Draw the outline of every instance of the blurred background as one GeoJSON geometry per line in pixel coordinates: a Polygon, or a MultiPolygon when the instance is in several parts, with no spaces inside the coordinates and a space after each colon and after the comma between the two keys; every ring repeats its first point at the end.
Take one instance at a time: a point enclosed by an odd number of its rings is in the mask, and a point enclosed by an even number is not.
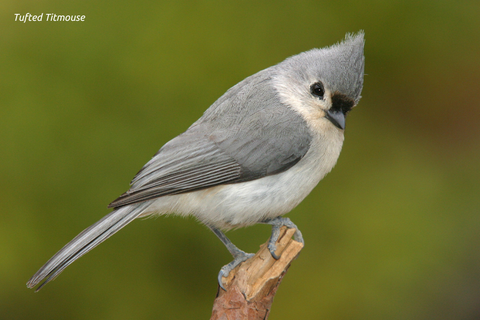
{"type": "MultiPolygon", "coordinates": [[[[74,1],[6,1],[0,10],[0,177],[0,319],[209,319],[217,288],[216,277],[220,267],[232,259],[215,235],[194,220],[172,216],[136,221],[74,264],[37,294],[24,286],[32,274],[75,235],[110,211],[105,206],[128,188],[128,182],[164,143],[187,129],[227,89],[248,76],[302,51],[342,41],[346,33],[365,29],[366,74],[362,100],[348,117],[345,144],[337,166],[289,216],[302,229],[307,245],[291,267],[275,299],[270,319],[480,319],[480,2],[476,1],[197,1],[74,1]],[[86,15],[85,22],[46,22],[45,13],[86,15]],[[44,22],[15,22],[15,13],[44,14],[44,22]]],[[[241,249],[254,253],[270,236],[270,227],[261,225],[227,233],[241,249]]]]}

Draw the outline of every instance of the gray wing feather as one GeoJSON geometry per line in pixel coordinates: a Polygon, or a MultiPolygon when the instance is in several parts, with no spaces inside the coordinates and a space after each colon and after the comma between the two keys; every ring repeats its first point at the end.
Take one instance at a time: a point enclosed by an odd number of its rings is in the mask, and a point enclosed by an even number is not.
{"type": "Polygon", "coordinates": [[[131,188],[108,206],[117,207],[159,197],[165,195],[182,193],[205,188],[229,182],[241,176],[241,167],[236,161],[221,150],[211,141],[199,132],[194,130],[183,133],[166,144],[144,167],[133,179],[131,188]]]}
{"type": "Polygon", "coordinates": [[[246,79],[230,89],[207,110],[202,117],[185,132],[167,143],[143,168],[132,181],[130,190],[111,203],[108,207],[118,207],[167,195],[189,192],[223,184],[243,182],[282,172],[294,165],[304,156],[310,146],[311,136],[307,125],[302,117],[292,109],[281,103],[276,92],[272,86],[268,68],[246,79]]]}
{"type": "Polygon", "coordinates": [[[243,176],[237,181],[243,181],[285,171],[299,161],[308,151],[312,137],[306,121],[295,111],[281,102],[271,80],[271,76],[275,69],[274,66],[246,79],[247,85],[238,84],[224,94],[229,98],[221,98],[205,112],[204,116],[198,121],[199,125],[206,125],[212,128],[211,138],[215,141],[219,148],[234,158],[243,166],[243,176]]]}

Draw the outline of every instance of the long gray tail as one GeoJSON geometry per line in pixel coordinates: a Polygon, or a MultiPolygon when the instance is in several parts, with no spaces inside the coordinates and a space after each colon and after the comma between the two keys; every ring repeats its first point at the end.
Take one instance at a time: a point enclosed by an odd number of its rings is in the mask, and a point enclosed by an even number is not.
{"type": "Polygon", "coordinates": [[[119,208],[113,211],[91,226],[84,230],[61,249],[43,266],[37,271],[27,283],[27,288],[33,288],[45,279],[45,280],[36,290],[37,293],[44,285],[53,280],[69,265],[104,241],[132,221],[140,215],[150,203],[148,201],[138,204],[134,204],[119,208]]]}

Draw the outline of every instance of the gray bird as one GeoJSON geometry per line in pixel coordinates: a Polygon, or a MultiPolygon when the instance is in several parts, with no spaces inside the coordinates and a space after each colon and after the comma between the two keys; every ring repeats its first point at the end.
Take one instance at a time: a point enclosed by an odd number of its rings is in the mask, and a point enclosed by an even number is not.
{"type": "Polygon", "coordinates": [[[83,231],[61,249],[27,282],[30,289],[41,283],[37,290],[56,277],[69,265],[135,219],[141,217],[174,213],[183,216],[192,215],[212,230],[225,245],[235,259],[220,270],[217,280],[222,287],[222,277],[226,277],[232,269],[252,256],[237,248],[221,231],[262,223],[273,225],[268,247],[273,257],[277,259],[275,244],[281,226],[296,229],[295,239],[303,243],[302,235],[290,219],[282,217],[300,203],[335,165],[343,145],[346,114],[360,101],[364,74],[364,35],[362,31],[357,34],[347,34],[343,42],[329,47],[307,51],[291,57],[276,65],[261,71],[245,79],[231,88],[222,96],[185,132],[165,144],[132,180],[130,189],[108,205],[114,210],[99,221],[83,231]]]}

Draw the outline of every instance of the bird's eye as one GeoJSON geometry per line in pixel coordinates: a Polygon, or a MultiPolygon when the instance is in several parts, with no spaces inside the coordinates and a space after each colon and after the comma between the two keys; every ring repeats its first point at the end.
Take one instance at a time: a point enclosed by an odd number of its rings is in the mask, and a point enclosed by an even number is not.
{"type": "Polygon", "coordinates": [[[323,97],[325,93],[324,87],[322,83],[323,82],[317,82],[313,84],[312,84],[310,88],[311,93],[321,99],[323,99],[323,97]]]}

